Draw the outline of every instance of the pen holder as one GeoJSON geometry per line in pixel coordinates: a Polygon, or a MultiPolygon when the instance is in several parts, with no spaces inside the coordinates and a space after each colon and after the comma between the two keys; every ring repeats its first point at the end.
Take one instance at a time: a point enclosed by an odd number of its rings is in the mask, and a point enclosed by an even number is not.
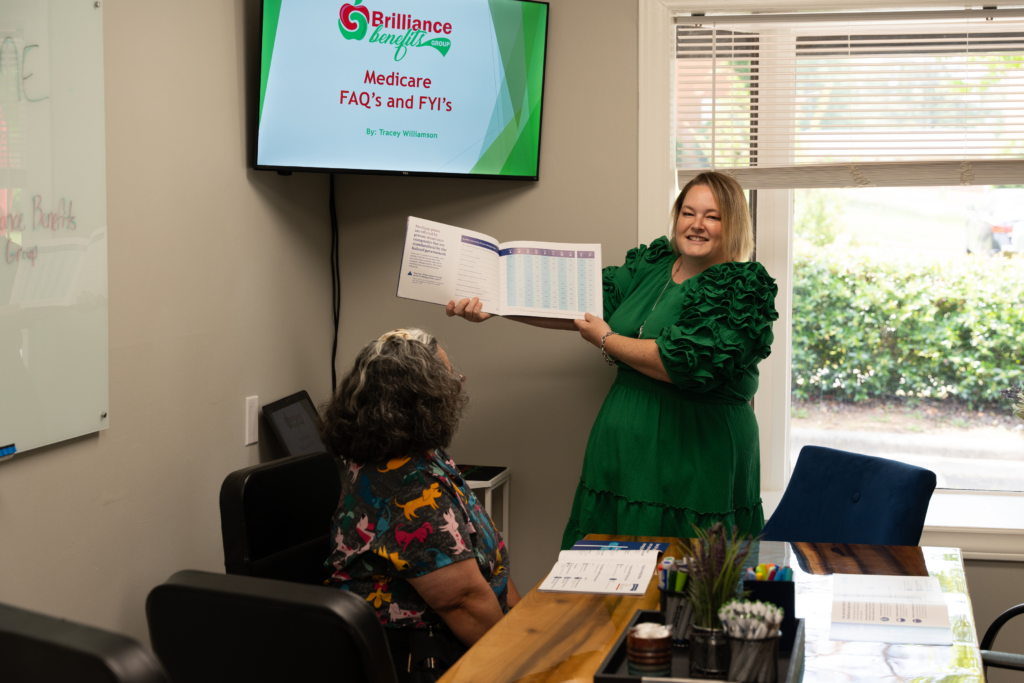
{"type": "Polygon", "coordinates": [[[744,580],[744,591],[749,593],[747,600],[771,603],[783,610],[783,619],[780,627],[781,631],[779,638],[778,649],[784,652],[791,652],[796,634],[797,623],[795,613],[795,583],[791,581],[764,581],[744,580]]]}
{"type": "Polygon", "coordinates": [[[679,648],[686,648],[689,644],[689,636],[693,619],[693,612],[691,604],[685,591],[680,592],[676,591],[660,590],[660,610],[664,618],[664,622],[672,632],[672,646],[679,648]]]}
{"type": "Polygon", "coordinates": [[[730,662],[727,680],[739,683],[777,683],[779,670],[778,662],[779,656],[779,635],[758,640],[728,637],[730,652],[730,662]]]}
{"type": "Polygon", "coordinates": [[[693,626],[690,631],[689,670],[690,678],[702,678],[724,680],[728,674],[729,668],[730,652],[728,639],[726,633],[723,629],[710,629],[697,626],[693,626]]]}

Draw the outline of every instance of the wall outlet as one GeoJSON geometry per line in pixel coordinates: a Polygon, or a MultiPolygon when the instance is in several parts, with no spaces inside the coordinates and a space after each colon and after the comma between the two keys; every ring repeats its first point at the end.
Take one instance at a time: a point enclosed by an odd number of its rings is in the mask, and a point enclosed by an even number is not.
{"type": "Polygon", "coordinates": [[[256,444],[258,440],[258,396],[251,396],[246,398],[246,417],[245,446],[256,444]]]}

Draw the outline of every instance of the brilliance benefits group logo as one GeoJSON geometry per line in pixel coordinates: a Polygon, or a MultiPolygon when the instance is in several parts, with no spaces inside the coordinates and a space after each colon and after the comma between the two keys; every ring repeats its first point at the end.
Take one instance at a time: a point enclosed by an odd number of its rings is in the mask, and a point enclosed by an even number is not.
{"type": "Polygon", "coordinates": [[[343,36],[347,40],[352,40],[361,41],[365,36],[367,31],[370,18],[368,9],[364,6],[359,6],[362,0],[355,0],[355,4],[344,4],[341,8],[339,15],[339,28],[343,36]]]}
{"type": "Polygon", "coordinates": [[[414,19],[412,15],[393,13],[386,16],[383,12],[371,11],[359,0],[354,0],[352,4],[346,3],[340,8],[338,25],[342,36],[347,40],[361,41],[365,38],[370,26],[374,28],[369,38],[369,43],[376,43],[395,47],[395,61],[402,61],[410,48],[421,47],[433,47],[444,57],[451,47],[451,40],[445,36],[450,35],[452,31],[451,23],[419,18],[414,19]],[[398,32],[386,33],[387,28],[398,32]],[[428,33],[439,34],[429,38],[428,33]]]}

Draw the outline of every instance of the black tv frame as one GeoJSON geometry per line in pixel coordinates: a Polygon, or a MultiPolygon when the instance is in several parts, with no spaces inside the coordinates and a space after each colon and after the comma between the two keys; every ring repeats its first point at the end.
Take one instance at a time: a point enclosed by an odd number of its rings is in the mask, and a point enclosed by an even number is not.
{"type": "MultiPolygon", "coordinates": [[[[313,167],[278,166],[262,165],[258,164],[259,143],[259,87],[255,87],[255,101],[256,121],[253,127],[253,169],[259,171],[272,171],[284,175],[289,175],[295,172],[352,174],[359,175],[375,175],[419,177],[468,178],[474,179],[501,180],[538,181],[540,168],[545,94],[547,81],[546,73],[550,17],[550,3],[542,0],[513,0],[520,2],[528,2],[532,4],[542,4],[547,6],[547,21],[545,25],[544,59],[542,81],[540,125],[538,135],[537,162],[538,174],[531,176],[515,176],[462,173],[444,173],[411,171],[313,167]]],[[[260,2],[260,34],[259,43],[262,47],[264,12],[264,1],[260,2]]],[[[262,67],[262,49],[260,49],[256,67],[258,76],[262,67]]]]}

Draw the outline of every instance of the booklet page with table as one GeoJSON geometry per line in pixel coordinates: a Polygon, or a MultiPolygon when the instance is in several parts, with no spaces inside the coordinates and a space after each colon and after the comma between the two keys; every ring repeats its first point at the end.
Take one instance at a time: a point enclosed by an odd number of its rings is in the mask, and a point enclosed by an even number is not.
{"type": "Polygon", "coordinates": [[[603,319],[603,290],[601,276],[601,245],[519,241],[500,243],[488,235],[415,217],[409,217],[397,293],[399,297],[445,305],[452,300],[479,297],[485,312],[490,314],[572,319],[581,317],[588,312],[603,319]]]}
{"type": "Polygon", "coordinates": [[[537,590],[541,592],[556,592],[640,596],[645,593],[656,567],[659,550],[655,548],[630,550],[624,549],[575,548],[560,552],[558,561],[537,590]]]}

